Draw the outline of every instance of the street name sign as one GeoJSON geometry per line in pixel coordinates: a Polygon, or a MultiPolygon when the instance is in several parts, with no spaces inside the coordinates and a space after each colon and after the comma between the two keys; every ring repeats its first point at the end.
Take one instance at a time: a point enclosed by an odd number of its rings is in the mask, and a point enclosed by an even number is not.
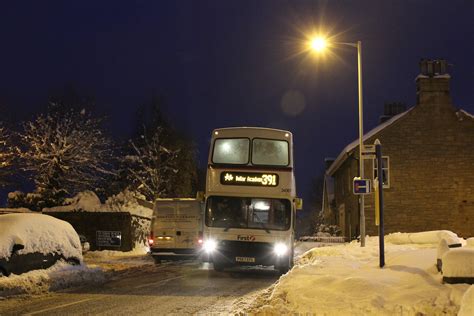
{"type": "Polygon", "coordinates": [[[362,153],[362,159],[375,159],[375,145],[363,145],[363,149],[361,155],[362,153]]]}

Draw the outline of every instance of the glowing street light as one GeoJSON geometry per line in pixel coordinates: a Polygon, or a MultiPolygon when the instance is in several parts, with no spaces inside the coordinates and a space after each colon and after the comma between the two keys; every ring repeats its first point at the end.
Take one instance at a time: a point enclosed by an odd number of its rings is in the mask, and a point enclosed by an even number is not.
{"type": "Polygon", "coordinates": [[[322,51],[326,48],[327,44],[326,40],[325,39],[321,37],[317,37],[312,40],[310,44],[311,49],[317,52],[321,52],[322,51]]]}
{"type": "MultiPolygon", "coordinates": [[[[344,45],[353,47],[357,48],[358,64],[358,92],[359,114],[359,175],[360,179],[364,179],[364,164],[362,152],[363,150],[363,102],[362,79],[362,64],[361,41],[357,41],[356,43],[340,43],[342,42],[335,43],[331,42],[331,44],[338,45],[344,45]]],[[[365,222],[364,199],[364,195],[360,195],[360,225],[361,243],[361,247],[365,247],[365,222]]],[[[327,46],[327,41],[321,37],[317,37],[312,39],[310,43],[311,50],[312,50],[318,53],[322,52],[327,46]]]]}

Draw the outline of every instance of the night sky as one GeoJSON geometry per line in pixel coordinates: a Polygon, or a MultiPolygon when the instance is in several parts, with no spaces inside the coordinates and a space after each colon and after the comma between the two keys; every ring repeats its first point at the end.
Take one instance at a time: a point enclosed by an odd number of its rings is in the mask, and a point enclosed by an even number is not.
{"type": "Polygon", "coordinates": [[[0,104],[7,117],[22,121],[43,110],[50,94],[68,85],[74,86],[81,94],[95,96],[97,113],[108,116],[111,134],[118,140],[129,139],[138,105],[149,102],[154,95],[164,96],[168,102],[165,111],[174,125],[192,137],[198,144],[201,166],[205,165],[211,131],[215,128],[233,126],[260,126],[287,129],[294,133],[298,193],[306,197],[311,178],[321,173],[324,167],[324,157],[336,157],[344,146],[358,137],[357,80],[356,50],[352,48],[336,48],[322,58],[302,51],[307,34],[322,32],[342,42],[363,41],[364,115],[366,131],[376,126],[385,102],[403,102],[410,106],[415,104],[415,78],[418,73],[418,63],[421,58],[446,58],[451,64],[451,91],[455,106],[474,114],[473,82],[474,66],[474,1],[461,1],[256,1],[169,1],[4,1],[0,8],[0,104]]]}

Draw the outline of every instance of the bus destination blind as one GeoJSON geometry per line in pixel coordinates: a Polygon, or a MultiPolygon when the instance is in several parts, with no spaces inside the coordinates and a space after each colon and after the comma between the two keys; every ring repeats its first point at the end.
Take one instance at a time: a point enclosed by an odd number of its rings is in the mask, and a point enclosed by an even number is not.
{"type": "Polygon", "coordinates": [[[259,173],[241,172],[237,172],[225,171],[221,173],[220,181],[222,185],[232,185],[255,186],[270,187],[274,187],[278,186],[279,180],[278,174],[270,173],[259,173]]]}

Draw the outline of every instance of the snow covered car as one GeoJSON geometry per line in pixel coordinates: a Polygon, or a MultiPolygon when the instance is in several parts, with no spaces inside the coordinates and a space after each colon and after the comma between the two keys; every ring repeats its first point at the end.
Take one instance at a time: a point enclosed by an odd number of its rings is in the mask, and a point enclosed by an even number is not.
{"type": "Polygon", "coordinates": [[[82,252],[81,243],[78,235],[72,226],[66,222],[47,215],[28,213],[26,214],[10,214],[0,215],[0,275],[20,274],[31,270],[48,268],[61,259],[71,264],[81,264],[82,260],[82,252]]]}

